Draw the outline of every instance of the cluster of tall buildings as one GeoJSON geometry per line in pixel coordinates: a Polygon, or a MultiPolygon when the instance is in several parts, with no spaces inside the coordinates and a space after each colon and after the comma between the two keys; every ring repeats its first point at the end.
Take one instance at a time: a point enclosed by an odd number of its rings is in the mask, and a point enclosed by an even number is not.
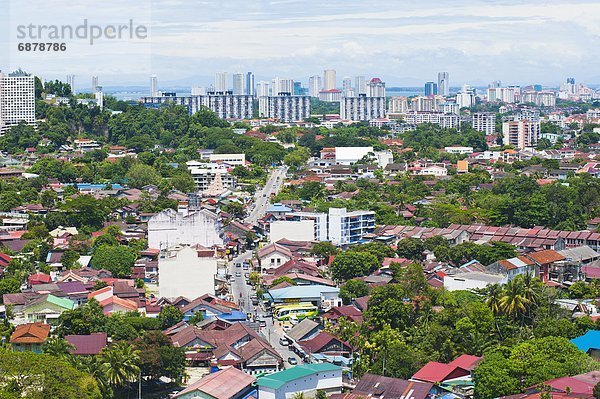
{"type": "Polygon", "coordinates": [[[0,72],[0,134],[4,133],[11,127],[17,125],[21,122],[25,122],[29,125],[35,125],[35,77],[20,70],[17,71],[7,74],[0,72]]]}

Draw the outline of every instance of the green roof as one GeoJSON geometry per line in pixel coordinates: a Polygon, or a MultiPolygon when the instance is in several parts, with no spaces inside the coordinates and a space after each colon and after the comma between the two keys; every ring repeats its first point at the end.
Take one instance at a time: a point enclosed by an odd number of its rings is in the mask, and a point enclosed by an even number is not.
{"type": "Polygon", "coordinates": [[[257,385],[275,389],[278,389],[286,383],[320,372],[335,371],[341,370],[341,367],[330,363],[317,363],[315,364],[304,364],[289,368],[285,370],[268,375],[257,379],[257,385]]]}
{"type": "Polygon", "coordinates": [[[66,298],[57,297],[51,294],[50,293],[47,297],[46,301],[54,304],[61,307],[71,310],[73,309],[75,305],[74,301],[71,300],[66,298]]]}

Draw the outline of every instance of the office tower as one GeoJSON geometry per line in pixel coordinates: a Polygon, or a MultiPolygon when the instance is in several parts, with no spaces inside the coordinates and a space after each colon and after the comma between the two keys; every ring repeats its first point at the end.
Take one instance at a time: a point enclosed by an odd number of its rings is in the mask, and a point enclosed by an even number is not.
{"type": "Polygon", "coordinates": [[[157,96],[158,94],[158,80],[157,75],[152,75],[150,79],[150,90],[151,96],[157,96]]]}
{"type": "Polygon", "coordinates": [[[438,87],[436,83],[430,81],[425,83],[424,92],[425,92],[425,96],[433,96],[438,94],[438,87]]]}
{"type": "Polygon", "coordinates": [[[294,81],[293,84],[293,95],[302,95],[303,93],[303,89],[300,81],[294,81]]]}
{"type": "Polygon", "coordinates": [[[567,78],[566,83],[569,84],[574,85],[575,83],[575,78],[569,77],[571,78],[567,78]]]}
{"type": "Polygon", "coordinates": [[[277,96],[281,94],[293,94],[293,79],[284,79],[276,77],[272,81],[272,86],[271,93],[273,96],[277,96]]]}
{"type": "Polygon", "coordinates": [[[254,74],[251,72],[247,72],[246,77],[245,90],[245,94],[252,96],[255,96],[255,83],[254,74]]]}
{"type": "Polygon", "coordinates": [[[488,88],[500,88],[502,85],[500,80],[496,80],[498,81],[493,81],[488,84],[488,88]]]}
{"type": "Polygon", "coordinates": [[[269,96],[269,83],[265,81],[259,81],[256,86],[256,96],[259,97],[265,97],[269,96]]]}
{"type": "Polygon", "coordinates": [[[74,96],[75,92],[75,75],[67,75],[67,83],[70,87],[71,88],[71,92],[74,96]]]}
{"type": "Polygon", "coordinates": [[[342,81],[342,95],[347,96],[352,96],[352,81],[350,77],[344,77],[342,81]]]}
{"type": "Polygon", "coordinates": [[[456,98],[456,102],[460,108],[467,108],[472,107],[475,103],[475,91],[470,86],[466,84],[462,86],[461,91],[457,94],[456,98]]]}
{"type": "Polygon", "coordinates": [[[439,72],[438,75],[438,93],[443,96],[448,96],[449,94],[450,87],[449,78],[449,73],[447,72],[439,72]]]}
{"type": "Polygon", "coordinates": [[[26,73],[21,70],[5,75],[0,70],[0,133],[4,132],[12,126],[17,125],[22,121],[30,125],[35,125],[35,91],[34,76],[26,73]]]}
{"type": "Polygon", "coordinates": [[[368,82],[367,87],[367,97],[384,97],[385,99],[385,83],[379,78],[373,78],[368,82]]]}
{"type": "Polygon", "coordinates": [[[101,109],[103,109],[104,100],[104,96],[102,90],[102,86],[96,86],[95,95],[96,102],[97,106],[101,109]]]}
{"type": "Polygon", "coordinates": [[[329,70],[324,70],[323,81],[323,90],[329,90],[336,89],[336,71],[331,69],[329,70]]]}
{"type": "Polygon", "coordinates": [[[363,94],[355,97],[342,97],[340,104],[340,115],[342,120],[361,121],[368,121],[374,119],[385,118],[386,97],[382,96],[367,96],[363,94]]]}
{"type": "Polygon", "coordinates": [[[388,105],[388,113],[404,113],[408,112],[408,101],[407,97],[392,97],[388,105]]]}
{"type": "Polygon", "coordinates": [[[236,95],[240,95],[244,94],[244,75],[241,73],[234,73],[232,77],[233,81],[233,94],[236,95]]]}
{"type": "Polygon", "coordinates": [[[355,93],[357,97],[361,94],[367,94],[367,88],[365,76],[356,76],[355,79],[355,93]]]}
{"type": "Polygon", "coordinates": [[[92,91],[94,94],[97,90],[98,84],[98,77],[96,76],[92,76],[92,91]]]}
{"type": "Polygon", "coordinates": [[[309,91],[309,95],[312,97],[319,97],[319,93],[321,90],[322,85],[322,81],[321,77],[317,75],[314,75],[309,78],[309,85],[308,89],[309,91]]]}
{"type": "Polygon", "coordinates": [[[472,128],[478,131],[483,132],[487,135],[491,135],[495,133],[495,125],[496,117],[494,113],[473,113],[472,118],[472,128]]]}
{"type": "Polygon", "coordinates": [[[527,147],[533,147],[537,145],[540,135],[540,121],[520,120],[515,121],[507,121],[503,122],[503,144],[513,146],[519,149],[523,149],[527,147]]]}
{"type": "Polygon", "coordinates": [[[310,116],[310,96],[295,96],[287,94],[277,96],[261,97],[259,100],[259,107],[262,117],[274,118],[282,122],[296,122],[304,120],[310,116]]]}
{"type": "Polygon", "coordinates": [[[214,88],[216,92],[225,92],[227,89],[227,72],[217,72],[215,75],[215,83],[214,88]]]}

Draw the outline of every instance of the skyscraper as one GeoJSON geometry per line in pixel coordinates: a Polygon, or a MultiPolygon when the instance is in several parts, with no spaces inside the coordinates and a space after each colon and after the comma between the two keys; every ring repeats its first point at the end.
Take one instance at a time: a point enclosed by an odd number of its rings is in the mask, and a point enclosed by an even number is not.
{"type": "Polygon", "coordinates": [[[254,74],[251,72],[247,72],[246,77],[245,90],[246,90],[245,94],[252,96],[256,95],[255,94],[255,87],[254,74]]]}
{"type": "Polygon", "coordinates": [[[236,95],[240,95],[245,94],[244,91],[244,75],[241,73],[234,73],[232,79],[233,77],[233,94],[236,95]]]}
{"type": "Polygon", "coordinates": [[[336,72],[337,71],[329,69],[331,70],[324,70],[323,85],[323,90],[329,90],[336,89],[336,72]]]}
{"type": "Polygon", "coordinates": [[[34,76],[19,70],[7,75],[3,74],[0,70],[0,132],[4,132],[10,127],[18,124],[22,121],[31,125],[35,125],[35,91],[34,76]]]}
{"type": "Polygon", "coordinates": [[[347,96],[351,96],[352,94],[352,81],[350,77],[344,77],[342,81],[342,95],[347,96]]]}
{"type": "Polygon", "coordinates": [[[355,79],[355,87],[356,95],[365,94],[367,93],[367,89],[365,76],[356,76],[355,79]]]}
{"type": "Polygon", "coordinates": [[[217,72],[215,75],[215,92],[225,92],[227,89],[227,72],[217,72]]]}
{"type": "Polygon", "coordinates": [[[97,90],[98,84],[98,77],[96,76],[92,76],[92,91],[94,94],[97,90]]]}
{"type": "Polygon", "coordinates": [[[431,82],[426,82],[424,88],[425,96],[433,96],[438,94],[438,86],[435,82],[429,81],[431,82]]]}
{"type": "Polygon", "coordinates": [[[273,96],[281,95],[281,93],[286,93],[291,95],[293,92],[293,84],[294,84],[292,79],[284,79],[277,77],[272,80],[272,89],[271,91],[273,96]]]}
{"type": "Polygon", "coordinates": [[[447,72],[439,72],[438,75],[438,93],[443,96],[448,96],[449,94],[450,83],[449,82],[449,73],[447,72]]]}
{"type": "Polygon", "coordinates": [[[379,78],[372,78],[367,85],[367,97],[384,97],[385,99],[385,83],[379,78]]]}
{"type": "Polygon", "coordinates": [[[95,97],[97,105],[100,109],[103,109],[104,99],[104,95],[102,91],[102,86],[96,86],[95,91],[95,97]]]}
{"type": "Polygon", "coordinates": [[[157,75],[152,75],[150,79],[150,90],[151,96],[158,96],[158,80],[157,75]]]}
{"type": "Polygon", "coordinates": [[[69,84],[71,91],[74,96],[75,92],[75,75],[67,75],[67,84],[69,84]]]}
{"type": "Polygon", "coordinates": [[[322,84],[322,80],[320,76],[318,75],[314,75],[309,78],[309,84],[308,88],[309,94],[312,97],[319,97],[319,93],[321,90],[322,84]]]}
{"type": "Polygon", "coordinates": [[[265,81],[259,81],[256,86],[256,96],[259,97],[265,97],[269,95],[269,83],[265,81]]]}

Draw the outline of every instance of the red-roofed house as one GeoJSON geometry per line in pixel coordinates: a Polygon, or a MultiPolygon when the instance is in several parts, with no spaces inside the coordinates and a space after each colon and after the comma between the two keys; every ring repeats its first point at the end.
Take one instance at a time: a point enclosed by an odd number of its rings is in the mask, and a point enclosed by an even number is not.
{"type": "Polygon", "coordinates": [[[50,332],[50,325],[38,322],[34,323],[30,323],[17,326],[10,339],[10,343],[13,349],[13,350],[21,352],[26,351],[31,351],[37,353],[41,353],[43,344],[46,342],[50,332]]]}
{"type": "Polygon", "coordinates": [[[28,278],[28,285],[30,286],[42,284],[48,284],[52,282],[52,279],[50,275],[43,273],[37,273],[30,275],[28,278]]]}
{"type": "Polygon", "coordinates": [[[107,334],[102,332],[98,333],[93,333],[89,335],[69,335],[65,336],[65,340],[69,342],[74,348],[70,350],[70,353],[74,355],[95,355],[99,354],[101,350],[107,346],[107,334]]]}
{"type": "Polygon", "coordinates": [[[322,316],[325,320],[329,320],[332,324],[336,324],[339,319],[343,317],[350,321],[361,324],[363,320],[363,315],[361,311],[356,307],[352,305],[346,305],[342,306],[334,306],[322,316]]]}
{"type": "Polygon", "coordinates": [[[470,375],[470,371],[458,366],[436,362],[429,362],[413,375],[412,378],[414,380],[435,383],[439,383],[451,379],[470,375]]]}

